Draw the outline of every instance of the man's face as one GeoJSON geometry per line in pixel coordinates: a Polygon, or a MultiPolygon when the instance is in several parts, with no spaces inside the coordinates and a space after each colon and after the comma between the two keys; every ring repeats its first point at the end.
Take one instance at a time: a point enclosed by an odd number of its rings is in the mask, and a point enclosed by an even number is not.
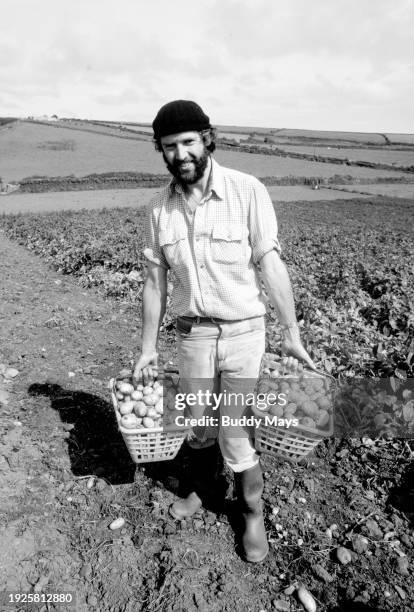
{"type": "Polygon", "coordinates": [[[163,151],[163,157],[168,169],[178,182],[184,186],[198,182],[203,176],[208,164],[209,153],[199,133],[195,131],[191,131],[165,136],[161,138],[161,143],[163,151]]]}

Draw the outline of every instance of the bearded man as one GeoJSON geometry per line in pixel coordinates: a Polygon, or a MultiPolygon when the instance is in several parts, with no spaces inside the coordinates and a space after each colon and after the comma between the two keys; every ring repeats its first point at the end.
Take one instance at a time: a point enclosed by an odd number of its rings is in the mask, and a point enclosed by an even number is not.
{"type": "MultiPolygon", "coordinates": [[[[287,357],[286,366],[295,369],[300,360],[316,368],[301,342],[290,281],[285,265],[281,260],[275,212],[266,187],[253,176],[220,166],[212,157],[215,147],[215,132],[208,117],[194,101],[178,100],[163,105],[153,121],[154,141],[173,177],[169,185],[151,201],[148,212],[145,256],[149,265],[143,292],[143,314],[142,347],[134,369],[134,378],[149,380],[157,369],[157,346],[159,330],[166,309],[168,269],[174,272],[172,306],[176,319],[180,389],[184,393],[253,391],[265,349],[265,298],[261,288],[259,268],[264,281],[268,297],[276,309],[283,334],[282,351],[287,357]]],[[[268,548],[262,509],[263,478],[258,456],[255,450],[252,428],[234,425],[230,427],[196,425],[188,442],[191,458],[189,495],[171,505],[170,512],[175,519],[187,518],[198,511],[210,493],[222,494],[216,475],[218,445],[226,465],[233,471],[243,524],[241,542],[243,558],[251,562],[260,562],[267,556],[268,548]]],[[[219,405],[219,416],[239,417],[249,414],[250,407],[231,403],[219,405]]],[[[201,416],[218,415],[211,404],[199,401],[197,405],[188,407],[191,415],[201,422],[201,416]]]]}

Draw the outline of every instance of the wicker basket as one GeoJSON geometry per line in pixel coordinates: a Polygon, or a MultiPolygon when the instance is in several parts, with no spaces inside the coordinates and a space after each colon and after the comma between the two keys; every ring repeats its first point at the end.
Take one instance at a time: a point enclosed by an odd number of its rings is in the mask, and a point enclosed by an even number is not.
{"type": "Polygon", "coordinates": [[[142,463],[164,461],[175,458],[182,444],[188,433],[187,429],[168,426],[168,428],[159,427],[151,428],[147,428],[127,429],[120,424],[121,418],[118,408],[118,400],[115,394],[115,386],[116,380],[112,379],[110,383],[112,400],[119,430],[124,440],[133,462],[138,464],[142,463]]]}
{"type": "MultiPolygon", "coordinates": [[[[260,418],[260,423],[255,431],[255,447],[258,452],[265,453],[297,463],[305,459],[308,454],[316,447],[319,442],[333,434],[333,421],[332,410],[329,414],[329,421],[326,427],[322,429],[313,428],[302,425],[288,427],[280,427],[266,422],[265,416],[263,412],[254,407],[252,409],[256,417],[260,418]]],[[[306,378],[316,378],[329,379],[332,397],[333,398],[334,380],[331,376],[309,370],[306,370],[306,378]]]]}

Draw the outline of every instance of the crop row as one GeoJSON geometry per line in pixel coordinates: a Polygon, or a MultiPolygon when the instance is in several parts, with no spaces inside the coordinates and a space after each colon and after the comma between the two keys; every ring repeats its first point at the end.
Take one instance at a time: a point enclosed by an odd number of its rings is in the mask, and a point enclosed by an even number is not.
{"type": "MultiPolygon", "coordinates": [[[[412,256],[414,244],[408,228],[412,227],[412,212],[409,204],[399,199],[389,203],[380,199],[371,201],[349,201],[277,204],[277,208],[283,256],[291,275],[303,338],[319,365],[336,375],[395,376],[402,378],[413,376],[414,352],[414,315],[412,309],[414,294],[412,256]]],[[[60,272],[77,276],[84,286],[100,286],[107,295],[138,302],[141,298],[145,261],[143,255],[143,227],[145,211],[132,209],[103,210],[3,216],[0,221],[9,236],[47,259],[60,272]]],[[[277,353],[279,338],[275,313],[270,308],[268,334],[268,350],[277,353]]],[[[165,329],[171,329],[171,314],[167,312],[165,329]]]]}

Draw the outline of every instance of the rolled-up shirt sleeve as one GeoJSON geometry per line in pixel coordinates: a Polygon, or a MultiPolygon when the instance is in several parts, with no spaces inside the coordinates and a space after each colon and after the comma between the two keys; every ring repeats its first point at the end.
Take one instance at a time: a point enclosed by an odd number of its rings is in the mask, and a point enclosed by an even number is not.
{"type": "Polygon", "coordinates": [[[278,228],[276,216],[273,205],[268,192],[265,186],[260,181],[256,180],[252,185],[250,202],[249,221],[250,242],[252,250],[253,262],[257,265],[264,255],[274,249],[280,254],[281,248],[278,238],[278,228]]]}
{"type": "Polygon", "coordinates": [[[169,269],[169,265],[166,259],[159,242],[158,219],[157,208],[149,206],[147,210],[145,229],[145,247],[143,253],[146,259],[166,269],[169,269]]]}

